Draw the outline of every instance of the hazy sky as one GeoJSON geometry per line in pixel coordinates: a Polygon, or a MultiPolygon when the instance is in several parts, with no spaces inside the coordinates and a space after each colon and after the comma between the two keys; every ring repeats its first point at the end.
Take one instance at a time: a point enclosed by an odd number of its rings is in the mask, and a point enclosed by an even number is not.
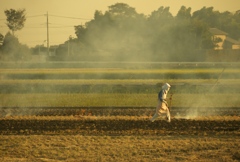
{"type": "Polygon", "coordinates": [[[50,45],[54,45],[63,43],[70,37],[68,36],[76,37],[74,33],[74,25],[78,25],[82,24],[84,25],[86,21],[93,19],[94,11],[99,10],[103,12],[107,11],[109,6],[119,2],[125,3],[136,9],[137,13],[142,13],[145,15],[150,15],[152,11],[157,10],[161,6],[170,7],[170,12],[175,16],[179,10],[181,6],[191,7],[193,12],[200,9],[205,6],[208,7],[214,7],[214,10],[217,10],[221,12],[226,11],[234,12],[240,9],[240,0],[0,0],[0,33],[5,35],[9,28],[6,25],[6,17],[4,13],[4,10],[12,8],[13,9],[26,9],[26,15],[27,19],[25,25],[23,29],[15,33],[21,43],[26,44],[30,47],[32,47],[38,44],[42,44],[47,45],[43,42],[47,39],[46,18],[47,11],[49,15],[49,30],[50,40],[49,38],[50,45]]]}

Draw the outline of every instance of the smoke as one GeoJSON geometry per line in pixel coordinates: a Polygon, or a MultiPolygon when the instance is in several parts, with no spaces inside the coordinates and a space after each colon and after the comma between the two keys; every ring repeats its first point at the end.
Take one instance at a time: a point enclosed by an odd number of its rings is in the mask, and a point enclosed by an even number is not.
{"type": "Polygon", "coordinates": [[[225,66],[222,70],[219,67],[219,72],[214,75],[214,79],[209,79],[205,81],[205,83],[200,84],[195,87],[198,87],[196,96],[198,97],[193,98],[195,99],[191,98],[192,101],[190,101],[185,105],[189,107],[189,111],[187,113],[185,117],[189,119],[205,116],[213,116],[224,115],[220,110],[225,108],[229,108],[229,112],[231,107],[238,107],[239,105],[239,90],[238,86],[235,81],[235,79],[229,79],[232,78],[236,78],[237,74],[233,73],[231,73],[231,71],[235,71],[235,68],[228,68],[227,70],[225,66]]]}
{"type": "Polygon", "coordinates": [[[5,118],[10,117],[14,117],[19,116],[17,117],[24,116],[32,116],[37,114],[38,112],[32,110],[27,108],[21,107],[17,107],[15,108],[10,108],[2,109],[0,115],[0,117],[5,118]]]}
{"type": "MultiPolygon", "coordinates": [[[[158,66],[159,62],[176,61],[176,62],[187,61],[199,61],[204,55],[200,52],[195,55],[195,49],[199,46],[196,34],[191,29],[191,21],[185,20],[180,21],[177,17],[173,17],[169,11],[169,8],[159,7],[158,11],[154,11],[148,16],[137,13],[131,8],[131,12],[126,12],[128,13],[111,10],[104,12],[96,11],[94,15],[94,19],[88,22],[84,25],[79,25],[75,27],[76,34],[77,38],[70,39],[56,49],[55,61],[81,61],[81,63],[77,62],[64,63],[54,62],[36,65],[29,62],[29,66],[23,67],[28,69],[37,68],[61,68],[59,69],[76,67],[89,68],[119,68],[126,69],[129,67],[145,67],[145,62],[155,62],[155,64],[150,64],[154,69],[167,68],[165,64],[158,66]],[[125,64],[116,64],[120,62],[125,64]]],[[[229,94],[233,92],[239,93],[238,89],[235,88],[237,84],[226,84],[225,82],[231,79],[239,79],[239,73],[222,73],[224,80],[218,75],[198,72],[197,68],[201,69],[202,67],[187,66],[191,63],[187,63],[180,68],[192,69],[196,69],[196,74],[183,74],[184,76],[177,74],[152,74],[142,73],[140,77],[143,81],[139,84],[145,85],[144,79],[160,79],[152,83],[167,81],[173,78],[173,82],[178,82],[178,79],[182,79],[190,85],[183,85],[176,87],[175,92],[179,94],[185,94],[198,96],[194,98],[182,98],[182,105],[189,108],[185,118],[195,118],[204,115],[219,115],[213,111],[208,111],[209,107],[214,107],[229,106],[229,102],[234,106],[240,101],[234,96],[229,94]],[[202,82],[207,83],[205,86],[202,82]]],[[[38,73],[33,75],[22,74],[7,78],[0,76],[1,80],[13,79],[29,79],[25,84],[12,84],[12,87],[4,88],[5,92],[16,90],[18,94],[25,93],[77,93],[81,92],[86,93],[85,89],[89,88],[88,93],[94,92],[90,90],[99,87],[104,87],[100,84],[96,85],[91,85],[88,80],[99,79],[130,79],[139,77],[131,73],[123,77],[118,73],[114,74],[110,77],[111,73],[111,69],[106,73],[88,73],[74,74],[74,70],[69,70],[67,74],[62,75],[61,70],[55,70],[55,73],[49,73],[45,71],[41,74],[38,73]],[[87,81],[83,87],[78,82],[75,87],[71,85],[57,84],[54,82],[44,82],[47,80],[75,80],[86,79],[87,81]],[[33,84],[28,84],[30,79],[35,80],[39,79],[40,81],[33,84]]],[[[11,37],[13,44],[8,46],[7,42],[3,42],[5,53],[9,52],[11,56],[16,56],[19,60],[19,43],[17,39],[11,37]]],[[[25,115],[36,114],[32,111],[27,111],[23,108],[18,108],[18,110],[13,109],[4,111],[4,116],[19,115],[25,115]]],[[[115,85],[104,91],[111,94],[111,89],[118,90],[124,92],[125,85],[115,85]]],[[[32,101],[27,98],[20,98],[33,105],[34,99],[32,101]]],[[[26,48],[21,45],[22,49],[21,53],[27,53],[26,48]]],[[[138,90],[133,90],[128,93],[138,93],[138,90]]],[[[151,87],[150,92],[158,92],[151,87]]],[[[51,100],[59,100],[57,95],[51,100]]],[[[128,11],[129,5],[122,9],[128,11]]],[[[175,66],[176,71],[180,67],[175,66]]],[[[64,99],[58,101],[64,103],[64,99]]],[[[96,72],[96,69],[91,70],[96,72]]],[[[95,89],[95,92],[100,92],[95,89]]],[[[8,101],[9,103],[15,101],[8,101]]]]}
{"type": "MultiPolygon", "coordinates": [[[[84,25],[79,25],[75,26],[75,31],[77,38],[72,39],[65,42],[65,49],[59,47],[57,55],[62,55],[65,50],[65,55],[68,55],[70,50],[72,55],[72,59],[79,59],[82,61],[126,61],[130,62],[153,61],[159,62],[170,61],[190,61],[199,59],[195,56],[196,49],[195,36],[190,27],[190,21],[185,21],[183,18],[179,19],[178,17],[174,18],[170,12],[170,8],[161,6],[158,10],[154,11],[148,16],[137,13],[134,8],[122,3],[118,3],[109,7],[109,10],[104,13],[97,11],[94,14],[94,19],[88,22],[84,25]]],[[[68,56],[64,59],[71,59],[68,56]]]]}
{"type": "Polygon", "coordinates": [[[186,119],[191,119],[196,118],[200,116],[206,116],[210,115],[208,111],[206,111],[208,108],[208,103],[206,98],[203,93],[202,95],[193,101],[195,102],[191,105],[190,106],[189,110],[186,115],[186,119]]]}

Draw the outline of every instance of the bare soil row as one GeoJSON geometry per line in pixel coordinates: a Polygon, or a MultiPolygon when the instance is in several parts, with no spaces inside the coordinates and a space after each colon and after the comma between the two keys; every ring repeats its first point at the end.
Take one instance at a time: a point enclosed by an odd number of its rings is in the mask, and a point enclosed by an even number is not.
{"type": "Polygon", "coordinates": [[[105,118],[101,119],[95,118],[75,117],[77,118],[73,120],[67,119],[45,119],[41,120],[35,119],[0,119],[0,135],[18,135],[25,134],[23,135],[41,134],[64,135],[62,134],[98,135],[161,135],[226,135],[233,135],[240,136],[240,120],[204,120],[182,119],[173,118],[170,124],[165,119],[161,119],[154,122],[150,122],[148,118],[137,118],[139,119],[130,118],[122,119],[117,117],[109,119],[105,118]]]}
{"type": "MultiPolygon", "coordinates": [[[[132,107],[124,106],[126,107],[121,106],[119,107],[115,106],[109,107],[103,107],[99,106],[97,107],[67,107],[69,108],[63,107],[2,107],[0,110],[0,117],[15,116],[152,116],[155,112],[155,107],[144,106],[140,107],[135,107],[137,106],[132,107]]],[[[171,107],[171,115],[176,117],[197,116],[240,116],[240,108],[236,107],[181,107],[171,107]]]]}

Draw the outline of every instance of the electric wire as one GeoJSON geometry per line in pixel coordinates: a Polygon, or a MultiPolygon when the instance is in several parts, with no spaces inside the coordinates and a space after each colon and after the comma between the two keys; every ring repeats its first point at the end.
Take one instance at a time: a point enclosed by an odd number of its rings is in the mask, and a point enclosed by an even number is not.
{"type": "Polygon", "coordinates": [[[85,18],[73,17],[69,17],[65,16],[55,15],[48,14],[48,16],[57,17],[61,18],[74,19],[88,20],[92,20],[90,19],[85,18]]]}
{"type": "MultiPolygon", "coordinates": [[[[64,16],[53,14],[38,14],[36,15],[25,15],[27,20],[29,18],[33,19],[39,17],[45,17],[47,16],[52,17],[56,17],[66,19],[70,19],[74,20],[72,19],[79,20],[92,20],[88,18],[76,17],[68,16],[64,16]]],[[[76,26],[76,24],[72,25],[61,24],[51,23],[47,23],[49,24],[49,28],[51,29],[62,28],[74,28],[72,27],[76,26]]],[[[36,24],[33,26],[26,26],[23,28],[32,29],[30,28],[35,29],[41,29],[46,28],[46,23],[42,24],[41,23],[38,27],[38,24],[36,24]]],[[[0,21],[7,21],[6,18],[0,18],[0,21]]],[[[6,28],[8,27],[4,25],[0,25],[0,28],[6,28]]],[[[37,40],[29,41],[27,42],[38,42],[37,40]]]]}
{"type": "Polygon", "coordinates": [[[30,16],[26,16],[26,18],[31,18],[45,16],[43,15],[34,15],[30,16]]]}

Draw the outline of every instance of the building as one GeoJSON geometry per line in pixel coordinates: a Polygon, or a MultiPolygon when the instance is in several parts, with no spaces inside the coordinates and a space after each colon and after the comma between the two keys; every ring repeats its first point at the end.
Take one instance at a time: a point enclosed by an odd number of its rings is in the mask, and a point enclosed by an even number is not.
{"type": "Polygon", "coordinates": [[[240,42],[229,37],[227,33],[216,28],[210,28],[209,31],[212,35],[213,39],[212,37],[213,40],[219,39],[220,40],[216,43],[217,45],[217,47],[215,47],[215,50],[232,49],[240,49],[240,42]]]}

